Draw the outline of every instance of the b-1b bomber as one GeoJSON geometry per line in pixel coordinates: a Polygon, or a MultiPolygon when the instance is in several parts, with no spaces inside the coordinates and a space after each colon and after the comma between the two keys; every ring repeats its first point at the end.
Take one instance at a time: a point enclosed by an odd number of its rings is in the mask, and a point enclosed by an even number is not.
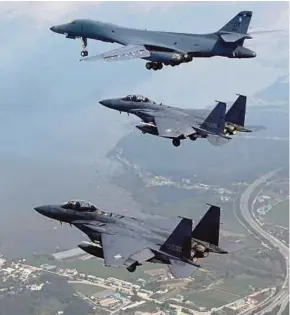
{"type": "Polygon", "coordinates": [[[229,110],[226,112],[226,102],[218,102],[212,111],[205,109],[185,109],[166,105],[161,103],[157,103],[144,96],[136,95],[129,95],[121,98],[107,99],[101,100],[99,103],[104,106],[117,111],[135,115],[142,120],[136,127],[144,133],[171,139],[174,146],[178,147],[183,139],[188,139],[195,141],[200,138],[205,138],[213,145],[223,145],[234,135],[238,132],[250,132],[264,129],[264,126],[251,126],[245,127],[245,121],[247,97],[240,94],[229,110]]]}
{"type": "Polygon", "coordinates": [[[141,219],[103,211],[98,207],[86,201],[78,200],[72,200],[59,205],[50,205],[34,207],[37,212],[47,217],[63,222],[68,223],[76,227],[84,233],[90,238],[91,242],[86,242],[79,245],[81,249],[90,254],[104,260],[104,265],[108,267],[118,267],[125,266],[129,272],[134,272],[136,268],[146,262],[154,263],[167,264],[170,271],[174,277],[179,278],[188,277],[200,267],[199,260],[206,257],[211,253],[224,254],[228,252],[219,247],[220,213],[220,208],[212,205],[201,220],[193,227],[193,222],[191,219],[178,217],[179,218],[151,217],[141,219]]]}
{"type": "Polygon", "coordinates": [[[147,69],[160,70],[164,65],[176,66],[181,64],[190,62],[195,58],[205,58],[217,56],[231,58],[236,58],[240,59],[256,57],[256,53],[248,48],[244,47],[244,40],[252,38],[252,33],[248,33],[248,29],[252,16],[252,11],[241,11],[219,30],[213,33],[201,34],[182,33],[158,31],[144,30],[118,26],[110,23],[106,23],[87,19],[77,19],[71,22],[64,24],[52,26],[50,30],[56,33],[64,35],[68,38],[72,39],[81,38],[83,43],[81,54],[83,61],[89,61],[102,60],[111,61],[135,59],[140,58],[147,61],[146,66],[147,69]],[[123,47],[90,57],[88,57],[88,39],[98,40],[105,42],[121,44],[123,47]]]}

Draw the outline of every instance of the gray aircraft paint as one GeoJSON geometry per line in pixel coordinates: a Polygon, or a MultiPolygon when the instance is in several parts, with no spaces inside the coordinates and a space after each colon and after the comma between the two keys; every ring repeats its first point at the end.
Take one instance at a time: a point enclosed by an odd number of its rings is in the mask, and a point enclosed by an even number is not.
{"type": "Polygon", "coordinates": [[[118,26],[113,24],[85,19],[77,19],[69,23],[53,26],[50,28],[53,32],[64,35],[68,38],[82,38],[83,42],[83,47],[82,56],[87,56],[87,39],[90,39],[113,43],[117,43],[126,46],[102,54],[81,59],[82,60],[94,60],[103,59],[109,61],[139,58],[151,61],[153,63],[147,63],[146,68],[155,70],[161,69],[163,64],[173,66],[178,65],[184,62],[189,62],[196,57],[208,57],[219,56],[231,58],[251,58],[256,57],[256,53],[251,50],[244,47],[244,40],[252,38],[247,32],[252,16],[252,11],[242,11],[233,18],[223,27],[218,31],[214,33],[204,34],[194,34],[143,30],[118,26]]]}
{"type": "Polygon", "coordinates": [[[119,267],[122,265],[127,266],[128,271],[135,271],[136,267],[146,262],[167,264],[175,277],[185,277],[190,275],[199,266],[193,261],[193,257],[202,258],[207,256],[209,252],[213,252],[221,254],[228,253],[218,247],[219,237],[220,215],[220,208],[212,206],[192,231],[192,219],[179,218],[179,222],[175,220],[172,221],[172,228],[168,228],[168,217],[164,221],[163,227],[160,219],[156,226],[153,221],[149,219],[138,219],[104,211],[85,201],[71,201],[60,205],[50,205],[35,207],[36,211],[45,216],[59,221],[68,223],[75,226],[87,235],[93,243],[91,244],[81,244],[79,247],[91,254],[104,259],[105,265],[109,267],[119,267]],[[206,231],[208,226],[211,232],[206,231]],[[194,250],[194,256],[192,256],[192,250],[194,250]]]}
{"type": "MultiPolygon", "coordinates": [[[[245,127],[244,125],[246,112],[247,96],[239,95],[231,107],[225,114],[224,118],[217,115],[215,122],[215,117],[210,119],[209,126],[203,125],[208,119],[215,109],[211,110],[205,109],[184,109],[157,103],[144,96],[128,95],[127,97],[102,100],[99,103],[104,106],[121,112],[126,112],[129,114],[133,114],[140,118],[145,125],[137,125],[136,127],[144,133],[148,133],[153,135],[160,136],[158,133],[158,119],[168,121],[168,128],[177,121],[181,127],[185,125],[184,130],[188,132],[188,134],[182,134],[182,132],[175,137],[179,139],[183,139],[188,138],[195,141],[197,137],[192,137],[199,133],[198,128],[196,131],[195,126],[202,126],[205,130],[209,129],[209,135],[199,135],[199,137],[206,137],[212,145],[221,145],[227,143],[230,135],[233,135],[237,132],[246,132],[257,131],[265,128],[262,126],[257,126],[245,127]],[[219,120],[224,127],[222,129],[222,134],[213,128],[214,129],[209,128],[211,124],[218,124],[219,120]],[[147,126],[146,123],[152,124],[147,126]],[[157,130],[153,128],[155,126],[157,130]]],[[[174,139],[174,135],[160,135],[163,137],[174,139]]],[[[224,102],[218,102],[218,104],[222,104],[224,102]]]]}

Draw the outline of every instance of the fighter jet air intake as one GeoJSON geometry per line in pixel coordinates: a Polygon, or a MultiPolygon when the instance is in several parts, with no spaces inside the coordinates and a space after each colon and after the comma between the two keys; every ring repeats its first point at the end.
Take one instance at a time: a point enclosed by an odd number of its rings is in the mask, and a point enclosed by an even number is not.
{"type": "Polygon", "coordinates": [[[252,16],[252,11],[242,11],[234,17],[219,30],[213,33],[203,34],[180,33],[145,30],[123,27],[108,23],[86,19],[77,19],[69,23],[53,26],[49,29],[56,33],[64,35],[68,38],[72,39],[81,38],[83,44],[81,54],[83,61],[105,60],[109,61],[124,60],[140,58],[149,61],[145,64],[147,69],[159,70],[164,66],[175,66],[185,63],[191,62],[193,58],[218,56],[232,58],[252,58],[256,57],[256,53],[248,48],[244,47],[244,40],[252,38],[251,33],[248,33],[248,29],[252,16]],[[123,47],[90,57],[88,57],[88,39],[92,39],[112,43],[117,43],[123,45],[123,47]]]}

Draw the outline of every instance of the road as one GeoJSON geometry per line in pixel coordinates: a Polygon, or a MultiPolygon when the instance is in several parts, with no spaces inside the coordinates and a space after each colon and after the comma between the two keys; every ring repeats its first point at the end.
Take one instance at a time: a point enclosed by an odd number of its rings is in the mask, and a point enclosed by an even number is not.
{"type": "MultiPolygon", "coordinates": [[[[283,311],[286,307],[289,301],[288,285],[289,277],[289,248],[285,244],[275,237],[264,230],[252,215],[253,207],[253,203],[250,204],[250,199],[252,195],[260,186],[264,184],[281,169],[277,169],[273,171],[264,175],[255,181],[245,190],[240,199],[240,210],[241,214],[248,225],[252,227],[261,237],[265,239],[274,247],[279,251],[284,258],[286,263],[286,276],[280,292],[274,296],[261,311],[255,312],[255,315],[262,315],[273,310],[277,305],[281,304],[280,308],[277,314],[281,315],[283,311]]],[[[241,314],[246,315],[250,314],[255,310],[251,309],[241,314]]],[[[261,304],[259,308],[262,306],[261,304]]]]}

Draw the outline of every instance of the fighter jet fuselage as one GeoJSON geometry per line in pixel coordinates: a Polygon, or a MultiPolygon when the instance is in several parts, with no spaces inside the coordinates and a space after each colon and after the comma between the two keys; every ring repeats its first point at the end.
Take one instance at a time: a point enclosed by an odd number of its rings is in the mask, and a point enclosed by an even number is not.
{"type": "MultiPolygon", "coordinates": [[[[186,109],[170,106],[163,104],[159,104],[141,95],[129,95],[125,97],[101,100],[99,103],[104,106],[117,111],[135,115],[143,121],[135,127],[145,133],[171,139],[174,146],[180,146],[180,140],[189,139],[194,141],[200,138],[206,138],[212,145],[221,145],[227,142],[231,137],[238,132],[252,132],[250,128],[244,126],[245,120],[247,96],[239,95],[229,110],[226,113],[226,103],[219,101],[213,110],[203,109],[186,109]]],[[[261,126],[250,126],[253,130],[265,129],[261,126]]]]}
{"type": "Polygon", "coordinates": [[[90,203],[85,201],[70,201],[60,205],[51,205],[35,207],[36,211],[45,216],[59,221],[68,223],[76,227],[88,236],[92,242],[80,244],[79,247],[86,252],[99,258],[103,258],[106,266],[118,267],[124,264],[131,273],[144,262],[162,263],[168,265],[170,270],[175,276],[180,277],[188,276],[192,273],[194,268],[198,268],[197,260],[206,257],[211,252],[222,254],[228,253],[218,247],[219,237],[220,213],[220,208],[213,206],[209,209],[202,220],[192,229],[192,220],[183,218],[175,218],[175,220],[163,219],[159,220],[147,218],[141,219],[103,211],[90,203]],[[205,229],[208,228],[210,232],[205,229]]]}

